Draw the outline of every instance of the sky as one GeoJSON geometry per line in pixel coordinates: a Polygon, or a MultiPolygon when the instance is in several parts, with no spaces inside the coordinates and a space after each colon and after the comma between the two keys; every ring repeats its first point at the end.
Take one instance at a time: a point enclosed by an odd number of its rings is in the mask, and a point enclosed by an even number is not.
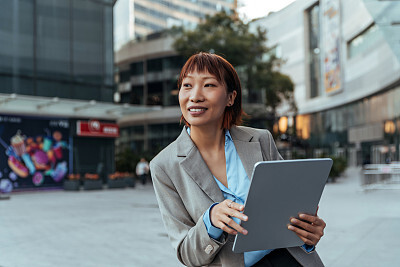
{"type": "Polygon", "coordinates": [[[295,1],[296,0],[238,0],[239,10],[240,15],[242,19],[246,20],[250,20],[268,15],[269,12],[273,11],[277,11],[285,7],[291,3],[295,1]]]}

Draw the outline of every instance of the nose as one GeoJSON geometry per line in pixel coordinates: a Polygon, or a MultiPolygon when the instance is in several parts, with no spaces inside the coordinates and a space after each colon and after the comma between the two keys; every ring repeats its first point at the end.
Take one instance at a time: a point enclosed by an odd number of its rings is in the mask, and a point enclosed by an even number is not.
{"type": "Polygon", "coordinates": [[[204,97],[202,89],[200,86],[194,86],[191,91],[191,93],[189,99],[190,101],[195,103],[202,102],[204,101],[204,97]]]}

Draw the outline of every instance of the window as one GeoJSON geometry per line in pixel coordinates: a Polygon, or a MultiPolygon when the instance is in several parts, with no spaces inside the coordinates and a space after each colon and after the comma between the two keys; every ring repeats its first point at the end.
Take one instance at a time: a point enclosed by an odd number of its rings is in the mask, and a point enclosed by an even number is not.
{"type": "Polygon", "coordinates": [[[119,81],[120,83],[129,82],[130,80],[130,71],[128,70],[124,71],[121,71],[119,74],[119,81]]]}
{"type": "Polygon", "coordinates": [[[156,58],[158,59],[154,59],[148,60],[147,65],[147,71],[150,72],[157,72],[162,71],[162,58],[156,58]]]}
{"type": "Polygon", "coordinates": [[[104,79],[103,64],[103,23],[98,23],[103,21],[103,7],[94,2],[89,1],[73,0],[72,18],[73,36],[72,35],[73,45],[73,68],[74,76],[79,82],[102,83],[104,79]]]}
{"type": "Polygon", "coordinates": [[[156,82],[154,83],[148,83],[148,94],[147,105],[163,105],[163,86],[162,82],[156,82]]]}
{"type": "Polygon", "coordinates": [[[378,27],[376,24],[372,24],[364,31],[353,39],[348,43],[348,57],[351,58],[366,51],[370,50],[370,49],[376,42],[378,38],[378,27]]]}
{"type": "Polygon", "coordinates": [[[137,75],[142,75],[143,73],[143,62],[137,62],[130,64],[130,73],[132,76],[137,75]]]}
{"type": "Polygon", "coordinates": [[[319,49],[320,41],[320,32],[319,9],[319,4],[316,4],[308,10],[307,14],[308,18],[308,53],[309,57],[308,61],[309,65],[309,70],[310,76],[309,74],[310,90],[310,98],[318,97],[320,90],[320,68],[321,70],[320,61],[320,47],[319,49]]]}
{"type": "Polygon", "coordinates": [[[34,48],[33,41],[34,30],[33,15],[33,1],[25,0],[18,1],[1,1],[0,8],[0,42],[1,46],[0,53],[0,72],[15,75],[33,75],[33,60],[34,56],[33,49],[34,48]]]}

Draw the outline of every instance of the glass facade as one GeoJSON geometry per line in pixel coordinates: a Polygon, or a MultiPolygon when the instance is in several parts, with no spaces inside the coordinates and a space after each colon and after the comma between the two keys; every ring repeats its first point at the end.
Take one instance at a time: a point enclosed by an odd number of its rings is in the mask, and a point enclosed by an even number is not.
{"type": "Polygon", "coordinates": [[[127,66],[121,66],[118,74],[120,83],[128,83],[132,80],[140,81],[138,86],[134,81],[129,92],[121,92],[121,102],[123,103],[152,105],[171,106],[178,105],[177,77],[181,68],[185,62],[181,56],[167,56],[165,57],[155,58],[131,63],[127,66]],[[144,80],[146,84],[142,84],[144,80]]]}
{"type": "Polygon", "coordinates": [[[147,0],[143,1],[123,0],[117,0],[114,10],[115,14],[115,49],[118,50],[125,44],[132,40],[138,40],[144,38],[149,38],[149,35],[163,31],[174,26],[183,26],[187,28],[194,28],[200,20],[205,18],[206,14],[212,14],[224,10],[229,13],[236,8],[236,1],[232,0],[203,0],[199,1],[187,0],[172,1],[168,0],[147,0]]]}
{"type": "Polygon", "coordinates": [[[146,125],[140,125],[125,127],[121,129],[120,136],[118,140],[119,144],[117,147],[117,154],[127,149],[131,149],[135,154],[142,154],[146,153],[150,154],[154,156],[160,151],[172,142],[178,137],[182,130],[183,126],[179,124],[178,122],[173,123],[162,123],[146,125]]]}
{"type": "Polygon", "coordinates": [[[13,93],[38,96],[58,97],[76,99],[91,99],[111,102],[114,90],[113,83],[113,46],[112,1],[76,0],[62,0],[58,1],[48,0],[14,0],[14,1],[0,1],[0,93],[13,93]]]}
{"type": "Polygon", "coordinates": [[[363,52],[367,51],[372,48],[373,45],[377,43],[379,31],[378,32],[378,27],[376,24],[372,24],[364,31],[359,35],[353,39],[348,43],[348,57],[351,58],[363,53],[363,52]]]}
{"type": "MultiPolygon", "coordinates": [[[[312,147],[326,148],[331,151],[335,146],[340,147],[354,146],[358,145],[349,141],[349,129],[371,125],[379,125],[378,129],[371,129],[371,131],[378,131],[378,135],[384,136],[381,140],[362,140],[359,145],[363,151],[358,163],[361,164],[367,157],[371,156],[373,147],[381,145],[391,145],[395,149],[391,160],[400,160],[399,150],[400,134],[400,86],[381,94],[373,96],[336,108],[316,113],[296,116],[296,132],[298,137],[307,140],[308,145],[312,147]]],[[[365,131],[369,131],[368,127],[365,127],[365,131]]],[[[373,133],[366,133],[367,136],[373,133]]],[[[385,163],[383,162],[374,162],[377,163],[385,163]]]]}

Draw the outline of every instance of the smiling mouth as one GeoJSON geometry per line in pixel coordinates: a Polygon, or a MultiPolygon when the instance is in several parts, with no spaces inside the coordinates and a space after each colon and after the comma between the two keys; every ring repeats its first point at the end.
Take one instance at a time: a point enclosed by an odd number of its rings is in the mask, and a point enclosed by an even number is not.
{"type": "Polygon", "coordinates": [[[206,108],[189,108],[189,110],[188,108],[189,112],[201,112],[207,110],[206,108]]]}

